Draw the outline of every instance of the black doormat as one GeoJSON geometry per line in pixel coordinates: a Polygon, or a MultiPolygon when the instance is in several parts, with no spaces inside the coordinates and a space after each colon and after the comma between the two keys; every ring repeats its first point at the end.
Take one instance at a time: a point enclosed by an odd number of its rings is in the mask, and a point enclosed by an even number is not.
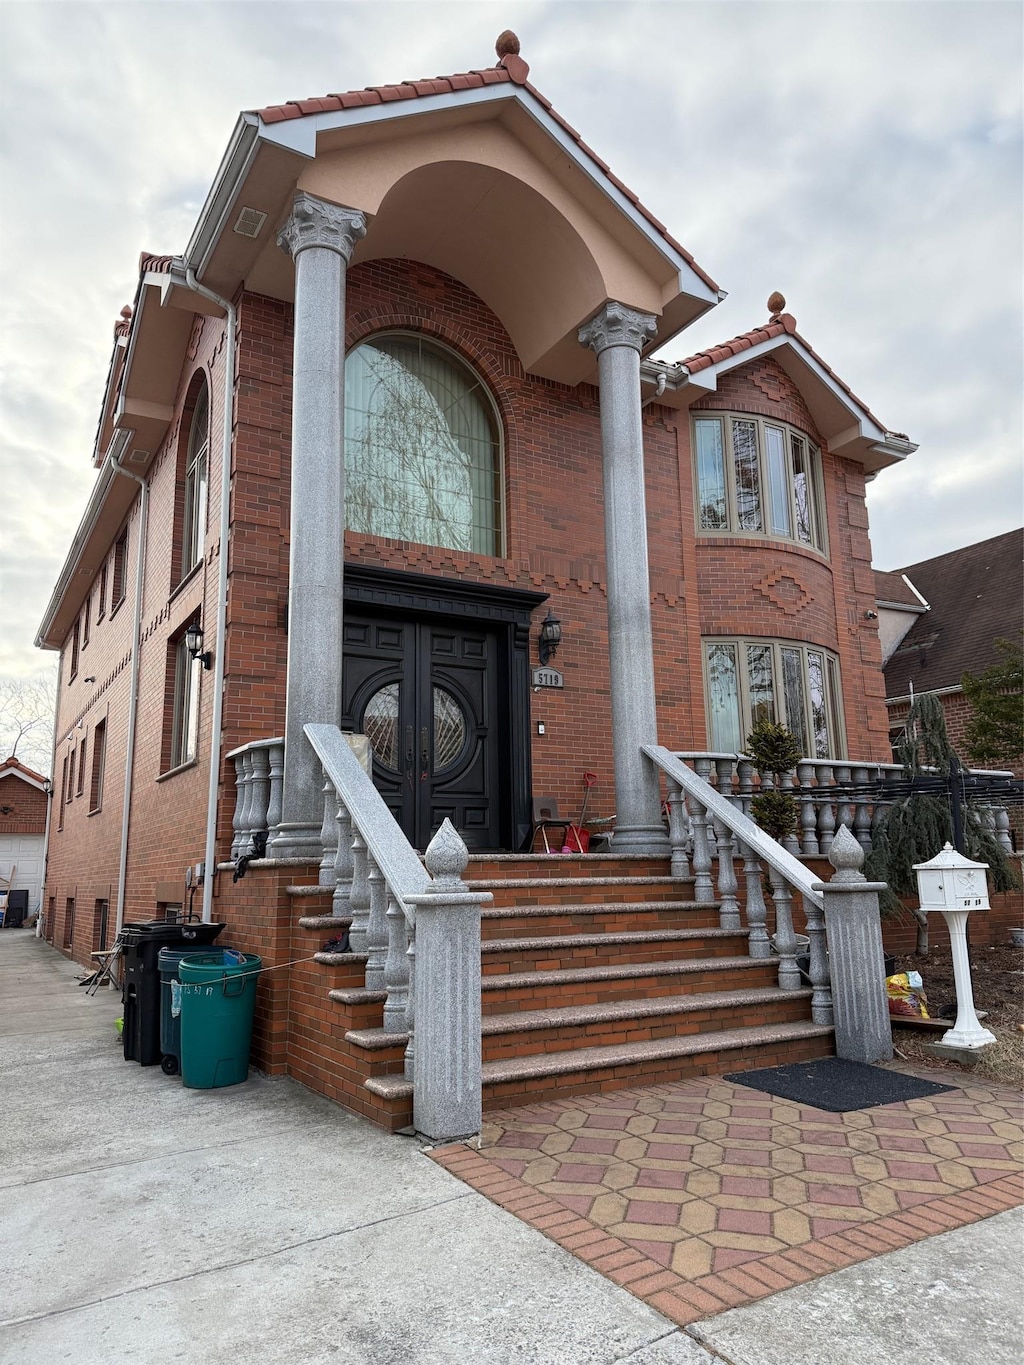
{"type": "Polygon", "coordinates": [[[925,1097],[952,1090],[954,1087],[924,1080],[899,1072],[837,1057],[820,1059],[725,1075],[726,1080],[807,1106],[830,1112],[847,1112],[925,1097]]]}

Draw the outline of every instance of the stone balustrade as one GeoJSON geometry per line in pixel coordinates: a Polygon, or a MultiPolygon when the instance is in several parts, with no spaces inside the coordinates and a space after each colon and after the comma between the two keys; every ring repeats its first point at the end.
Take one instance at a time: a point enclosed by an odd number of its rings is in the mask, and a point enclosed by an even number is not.
{"type": "Polygon", "coordinates": [[[256,852],[255,836],[266,835],[281,821],[284,760],[284,738],[275,738],[250,742],[232,751],[226,757],[234,762],[236,777],[236,799],[232,827],[231,860],[256,852]]]}
{"type": "MultiPolygon", "coordinates": [[[[907,779],[902,765],[805,758],[781,778],[779,789],[791,792],[798,804],[798,830],[786,840],[786,846],[793,854],[827,858],[837,829],[845,824],[867,854],[872,851],[874,834],[885,809],[907,792],[907,779]]],[[[775,787],[774,775],[758,772],[749,756],[733,753],[677,752],[677,757],[747,815],[754,797],[775,787]]],[[[999,798],[999,788],[1015,783],[1011,773],[986,770],[971,770],[965,773],[969,795],[972,786],[985,795],[971,798],[972,808],[1008,854],[1013,851],[1008,808],[999,798]]],[[[934,769],[923,769],[923,779],[942,780],[934,769]]]]}

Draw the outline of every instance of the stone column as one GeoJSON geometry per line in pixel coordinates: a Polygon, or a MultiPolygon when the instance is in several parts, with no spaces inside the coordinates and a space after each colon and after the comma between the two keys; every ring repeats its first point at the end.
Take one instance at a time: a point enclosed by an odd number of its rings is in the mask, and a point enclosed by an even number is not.
{"type": "Polygon", "coordinates": [[[303,724],[314,722],[338,724],[340,713],[344,507],[344,389],[346,269],[355,245],[366,233],[365,215],[300,192],[295,195],[292,213],[277,242],[295,261],[294,340],[287,688],[284,779],[281,821],[273,835],[271,856],[321,858],[321,787],[320,764],[302,732],[303,724]]]}
{"type": "Polygon", "coordinates": [[[864,850],[846,825],[840,825],[829,849],[828,859],[836,871],[830,882],[813,884],[812,889],[823,894],[834,1017],[836,1055],[859,1062],[872,1063],[893,1058],[892,1039],[886,987],[878,894],[886,884],[868,882],[860,870],[865,860],[864,850]]]}
{"type": "Polygon", "coordinates": [[[641,754],[641,745],[657,743],[645,495],[639,361],[641,348],[656,331],[656,318],[612,301],[579,331],[579,341],[598,355],[602,438],[611,711],[617,818],[612,843],[616,853],[660,856],[668,853],[668,840],[661,817],[659,782],[655,768],[641,754]]]}

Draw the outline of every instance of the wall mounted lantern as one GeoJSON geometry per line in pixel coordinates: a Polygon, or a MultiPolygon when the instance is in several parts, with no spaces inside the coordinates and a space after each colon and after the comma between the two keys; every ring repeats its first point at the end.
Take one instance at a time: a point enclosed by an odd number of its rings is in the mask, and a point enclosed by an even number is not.
{"type": "Polygon", "coordinates": [[[204,670],[210,670],[212,662],[212,653],[208,651],[203,652],[202,648],[204,633],[198,622],[193,622],[186,630],[184,638],[187,649],[191,658],[200,661],[204,670]]]}
{"type": "Polygon", "coordinates": [[[550,609],[541,624],[538,639],[538,649],[539,659],[542,666],[547,666],[550,659],[557,651],[561,638],[561,624],[559,619],[554,617],[550,609]]]}

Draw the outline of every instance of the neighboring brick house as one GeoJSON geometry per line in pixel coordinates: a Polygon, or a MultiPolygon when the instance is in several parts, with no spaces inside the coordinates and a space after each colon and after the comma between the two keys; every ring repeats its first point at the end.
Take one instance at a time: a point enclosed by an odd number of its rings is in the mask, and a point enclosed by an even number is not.
{"type": "MultiPolygon", "coordinates": [[[[1019,640],[1024,621],[1024,529],[1018,529],[928,560],[875,576],[890,731],[894,743],[902,733],[912,694],[931,692],[940,697],[951,742],[966,762],[965,732],[972,710],[960,684],[965,673],[980,674],[998,661],[997,639],[1019,640]]],[[[1024,775],[1023,754],[1012,767],[1017,776],[1024,775]]]]}
{"type": "Polygon", "coordinates": [[[0,762],[0,895],[9,890],[28,890],[28,914],[33,915],[40,909],[47,819],[50,796],[50,783],[45,777],[23,764],[15,756],[0,762]]]}
{"type": "Polygon", "coordinates": [[[278,857],[310,855],[320,827],[321,796],[300,725],[316,719],[371,733],[377,783],[416,848],[447,813],[474,849],[519,849],[528,835],[534,793],[575,808],[584,768],[599,773],[589,813],[617,817],[620,848],[642,853],[661,831],[660,806],[638,763],[639,745],[657,737],[677,750],[737,749],[755,719],[773,714],[799,732],[811,757],[889,759],[864,481],[916,449],[885,427],[801,337],[778,295],[763,326],[673,365],[649,357],[720,301],[720,289],[528,82],[525,62],[507,52],[495,69],[335,96],[243,114],[185,254],[141,257],[137,295],[118,323],[93,456],[98,479],[36,639],[61,654],[54,765],[57,792],[46,889],[56,942],[82,962],[119,923],[213,896],[212,880],[187,890],[186,871],[228,858],[235,801],[234,748],[285,735],[284,814],[271,842],[278,857]],[[548,612],[561,622],[560,688],[536,679],[538,631],[548,612]]]}

